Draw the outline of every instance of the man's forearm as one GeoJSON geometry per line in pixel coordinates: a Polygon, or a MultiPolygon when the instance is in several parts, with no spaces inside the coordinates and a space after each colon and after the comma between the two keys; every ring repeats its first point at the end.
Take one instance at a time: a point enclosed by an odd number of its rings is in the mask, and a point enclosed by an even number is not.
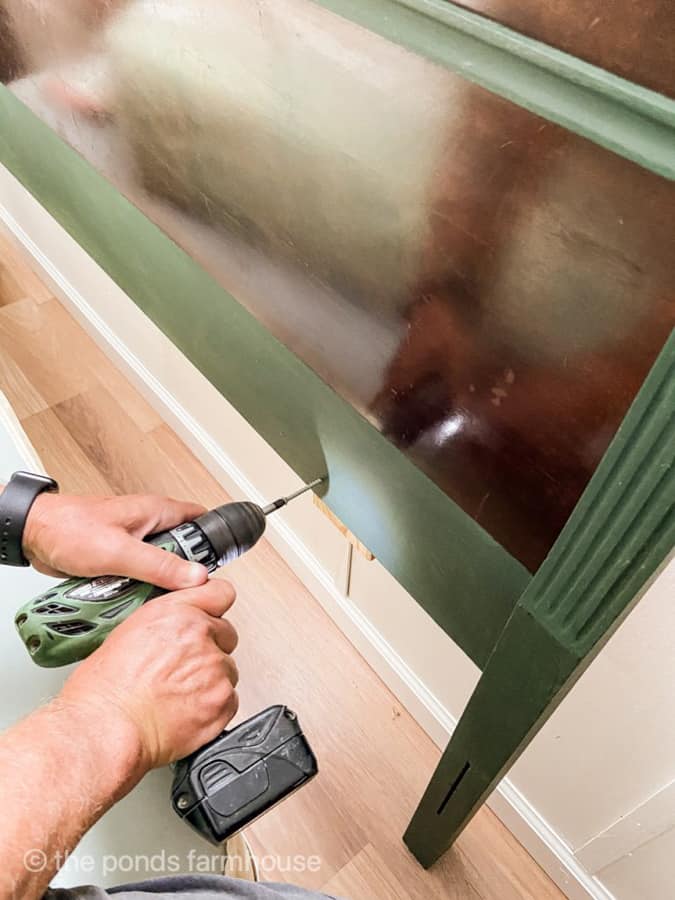
{"type": "Polygon", "coordinates": [[[60,865],[95,821],[140,780],[147,768],[135,727],[115,712],[66,702],[58,698],[9,729],[0,738],[0,775],[3,797],[2,823],[0,827],[0,897],[29,900],[40,897],[60,865]]]}

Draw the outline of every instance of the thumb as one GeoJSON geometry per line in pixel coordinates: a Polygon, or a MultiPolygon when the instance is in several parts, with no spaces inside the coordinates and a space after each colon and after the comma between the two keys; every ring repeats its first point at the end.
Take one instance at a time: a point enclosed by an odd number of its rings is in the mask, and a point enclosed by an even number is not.
{"type": "Polygon", "coordinates": [[[110,558],[109,570],[111,574],[123,575],[161,587],[171,591],[200,586],[208,580],[208,570],[202,565],[195,562],[189,562],[174,554],[123,533],[116,542],[110,558]]]}

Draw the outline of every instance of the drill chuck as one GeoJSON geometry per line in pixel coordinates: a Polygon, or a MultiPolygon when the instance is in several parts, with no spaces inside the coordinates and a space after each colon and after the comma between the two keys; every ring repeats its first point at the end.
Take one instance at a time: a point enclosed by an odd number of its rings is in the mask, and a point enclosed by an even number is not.
{"type": "Polygon", "coordinates": [[[171,533],[177,544],[176,552],[189,561],[197,562],[205,566],[210,573],[218,567],[218,557],[211,543],[202,529],[195,520],[178,526],[172,529],[171,533]]]}
{"type": "Polygon", "coordinates": [[[221,506],[198,517],[195,522],[206,538],[216,559],[216,567],[222,566],[240,557],[255,545],[263,535],[266,525],[266,518],[261,507],[251,502],[241,502],[221,506]]]}

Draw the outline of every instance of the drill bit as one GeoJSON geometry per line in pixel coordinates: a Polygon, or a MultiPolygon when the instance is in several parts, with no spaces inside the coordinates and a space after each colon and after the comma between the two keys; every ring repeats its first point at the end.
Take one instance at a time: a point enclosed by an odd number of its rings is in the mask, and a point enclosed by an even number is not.
{"type": "Polygon", "coordinates": [[[306,485],[288,496],[278,499],[265,506],[262,511],[266,516],[287,505],[290,501],[321,484],[325,479],[325,477],[321,477],[306,485]]]}

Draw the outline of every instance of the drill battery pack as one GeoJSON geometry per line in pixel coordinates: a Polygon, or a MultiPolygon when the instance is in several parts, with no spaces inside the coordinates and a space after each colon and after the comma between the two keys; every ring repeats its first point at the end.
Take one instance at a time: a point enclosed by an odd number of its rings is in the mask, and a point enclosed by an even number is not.
{"type": "Polygon", "coordinates": [[[278,705],[269,708],[230,730],[223,732],[212,741],[175,765],[171,797],[174,811],[204,838],[217,846],[231,837],[314,777],[318,771],[317,761],[294,713],[285,706],[278,705]]]}

